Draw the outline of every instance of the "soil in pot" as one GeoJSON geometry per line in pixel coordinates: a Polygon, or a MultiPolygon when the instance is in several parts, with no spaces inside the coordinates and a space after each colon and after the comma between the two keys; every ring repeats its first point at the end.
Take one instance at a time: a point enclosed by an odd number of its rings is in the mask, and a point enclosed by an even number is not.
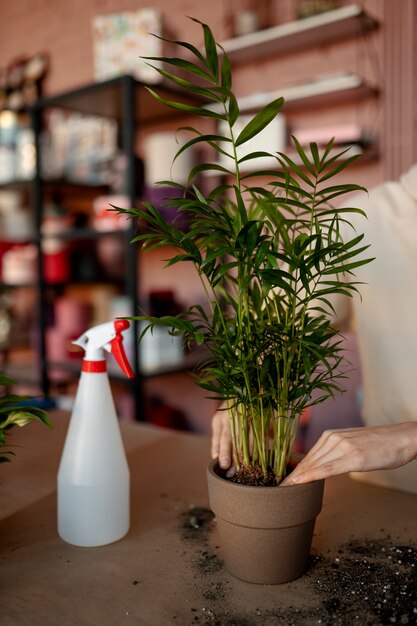
{"type": "Polygon", "coordinates": [[[272,487],[276,486],[276,478],[272,471],[269,471],[265,474],[260,467],[247,466],[243,466],[232,475],[228,475],[228,470],[224,470],[217,466],[216,465],[215,472],[220,478],[234,483],[255,486],[272,487]]]}
{"type": "MultiPolygon", "coordinates": [[[[229,470],[225,470],[216,465],[215,465],[214,470],[217,475],[221,478],[235,483],[254,486],[274,487],[277,486],[276,477],[271,468],[268,468],[266,475],[260,466],[247,466],[243,465],[233,474],[229,474],[229,470]]],[[[286,476],[296,467],[297,459],[295,458],[289,462],[287,467],[286,476]]]]}

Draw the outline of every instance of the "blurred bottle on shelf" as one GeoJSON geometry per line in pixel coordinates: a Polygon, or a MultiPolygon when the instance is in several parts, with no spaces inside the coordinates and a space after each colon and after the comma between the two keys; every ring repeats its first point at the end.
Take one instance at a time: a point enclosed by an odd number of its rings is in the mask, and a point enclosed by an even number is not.
{"type": "Polygon", "coordinates": [[[340,5],[340,0],[299,0],[296,7],[296,15],[297,19],[304,19],[310,17],[333,10],[337,9],[340,5]]]}
{"type": "Polygon", "coordinates": [[[35,166],[35,153],[34,136],[33,131],[30,127],[29,118],[25,115],[18,115],[15,111],[7,110],[0,111],[0,184],[6,184],[12,181],[18,180],[29,180],[34,176],[35,166]]]}
{"type": "Polygon", "coordinates": [[[235,0],[229,4],[229,11],[227,17],[227,24],[231,32],[231,37],[238,37],[248,35],[259,30],[272,26],[274,21],[271,8],[272,0],[235,0]]]}
{"type": "Polygon", "coordinates": [[[1,272],[3,283],[13,285],[26,285],[33,283],[37,280],[37,267],[38,251],[35,244],[25,244],[21,245],[14,245],[2,255],[2,270],[1,272]]]}
{"type": "Polygon", "coordinates": [[[62,205],[58,196],[55,196],[52,202],[45,207],[41,226],[43,262],[44,281],[49,284],[60,283],[64,283],[68,281],[70,277],[70,261],[68,244],[62,236],[71,226],[71,220],[66,210],[62,205]]]}

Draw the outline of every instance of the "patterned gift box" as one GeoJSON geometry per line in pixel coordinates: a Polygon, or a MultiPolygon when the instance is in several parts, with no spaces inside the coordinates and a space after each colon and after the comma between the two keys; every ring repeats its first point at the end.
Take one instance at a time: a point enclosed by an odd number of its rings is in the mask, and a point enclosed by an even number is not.
{"type": "Polygon", "coordinates": [[[94,76],[97,81],[105,80],[125,74],[130,74],[139,80],[150,83],[154,83],[160,80],[159,74],[145,63],[141,56],[160,56],[162,52],[162,41],[153,35],[162,36],[162,21],[160,12],[155,9],[147,8],[131,12],[126,12],[94,17],[92,23],[94,58],[94,76]]]}

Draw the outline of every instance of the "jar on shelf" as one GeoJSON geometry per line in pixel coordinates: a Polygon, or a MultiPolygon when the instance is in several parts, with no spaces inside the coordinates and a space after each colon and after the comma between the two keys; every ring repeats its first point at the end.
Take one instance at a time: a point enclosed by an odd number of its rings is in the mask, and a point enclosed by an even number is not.
{"type": "Polygon", "coordinates": [[[44,217],[41,224],[43,265],[44,278],[45,282],[49,284],[67,282],[70,276],[70,265],[68,244],[62,236],[71,226],[70,218],[60,206],[53,204],[46,208],[44,217]]]}

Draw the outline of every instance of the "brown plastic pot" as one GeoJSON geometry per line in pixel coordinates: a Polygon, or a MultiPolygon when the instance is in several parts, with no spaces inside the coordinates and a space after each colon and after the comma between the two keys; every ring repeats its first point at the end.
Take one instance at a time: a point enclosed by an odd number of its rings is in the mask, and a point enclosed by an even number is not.
{"type": "Polygon", "coordinates": [[[223,479],[216,472],[217,461],[213,460],[208,467],[208,485],[210,506],[216,517],[220,540],[220,546],[225,565],[230,573],[241,580],[262,584],[275,584],[288,582],[302,576],[307,566],[316,517],[321,510],[324,485],[324,480],[302,485],[271,487],[246,486],[223,479]]]}

